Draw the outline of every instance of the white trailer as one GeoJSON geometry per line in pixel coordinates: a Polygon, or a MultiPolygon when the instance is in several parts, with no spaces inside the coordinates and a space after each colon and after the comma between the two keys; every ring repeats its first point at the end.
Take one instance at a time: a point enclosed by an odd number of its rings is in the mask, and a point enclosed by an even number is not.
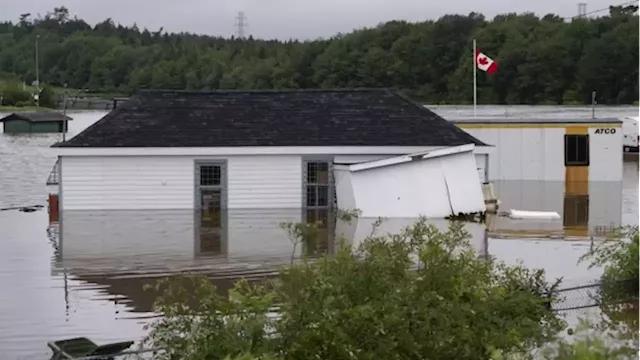
{"type": "Polygon", "coordinates": [[[625,153],[634,152],[638,153],[640,137],[638,133],[638,125],[639,117],[626,117],[622,119],[623,143],[623,149],[625,153]]]}
{"type": "Polygon", "coordinates": [[[517,119],[504,117],[492,119],[480,118],[453,121],[456,125],[480,140],[495,147],[488,158],[487,174],[495,189],[496,195],[501,202],[500,210],[554,211],[562,215],[562,221],[540,223],[529,221],[499,220],[492,230],[500,233],[525,230],[539,233],[546,228],[569,235],[582,236],[599,234],[621,222],[622,181],[623,177],[623,122],[619,119],[517,119]]]}

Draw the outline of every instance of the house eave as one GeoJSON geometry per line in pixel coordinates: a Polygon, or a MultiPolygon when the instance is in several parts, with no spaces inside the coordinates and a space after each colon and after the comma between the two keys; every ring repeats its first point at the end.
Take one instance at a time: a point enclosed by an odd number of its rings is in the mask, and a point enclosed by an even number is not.
{"type": "Polygon", "coordinates": [[[463,153],[473,152],[475,147],[473,143],[454,147],[448,147],[433,149],[429,151],[423,151],[406,154],[396,157],[361,163],[345,166],[349,171],[354,172],[379,168],[417,161],[432,159],[438,157],[453,155],[463,153]]]}
{"type": "MultiPolygon", "coordinates": [[[[403,155],[442,148],[443,146],[331,146],[314,147],[293,146],[250,146],[246,147],[157,147],[135,148],[131,147],[111,148],[83,147],[52,147],[51,150],[58,156],[83,156],[87,157],[106,156],[200,156],[204,157],[229,156],[283,155],[324,155],[328,154],[345,155],[379,155],[383,154],[398,155],[403,155]]],[[[474,153],[491,153],[491,148],[486,146],[475,146],[474,153]]]]}

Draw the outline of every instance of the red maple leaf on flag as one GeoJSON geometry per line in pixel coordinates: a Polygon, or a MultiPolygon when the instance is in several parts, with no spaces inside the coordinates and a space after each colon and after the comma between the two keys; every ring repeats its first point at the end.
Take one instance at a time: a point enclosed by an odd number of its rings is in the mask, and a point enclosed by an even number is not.
{"type": "Polygon", "coordinates": [[[475,55],[476,59],[476,67],[482,71],[489,73],[487,74],[492,74],[496,72],[498,66],[497,62],[487,56],[487,55],[477,50],[475,55]]]}

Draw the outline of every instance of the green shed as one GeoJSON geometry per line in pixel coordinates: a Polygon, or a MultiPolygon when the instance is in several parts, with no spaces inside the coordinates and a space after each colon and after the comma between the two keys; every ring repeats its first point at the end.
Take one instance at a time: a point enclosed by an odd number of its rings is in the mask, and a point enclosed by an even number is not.
{"type": "Polygon", "coordinates": [[[73,119],[58,112],[17,112],[0,119],[3,124],[4,133],[12,134],[25,133],[60,133],[67,132],[68,128],[67,122],[73,119]]]}

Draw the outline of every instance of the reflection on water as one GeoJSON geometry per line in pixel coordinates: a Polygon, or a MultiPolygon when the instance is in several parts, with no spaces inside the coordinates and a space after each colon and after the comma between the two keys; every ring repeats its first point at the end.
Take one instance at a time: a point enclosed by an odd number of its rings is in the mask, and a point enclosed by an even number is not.
{"type": "Polygon", "coordinates": [[[542,236],[549,235],[583,237],[592,236],[603,236],[622,224],[622,212],[623,182],[604,182],[572,183],[544,181],[496,181],[494,185],[496,193],[501,202],[500,209],[506,211],[511,209],[537,211],[550,211],[559,213],[562,220],[514,220],[503,217],[492,217],[489,222],[489,228],[492,234],[501,235],[527,235],[542,236]]]}
{"type": "MultiPolygon", "coordinates": [[[[132,312],[150,312],[156,293],[141,290],[145,284],[151,284],[156,277],[170,275],[187,270],[207,274],[222,292],[226,291],[237,278],[259,279],[274,274],[278,266],[290,264],[291,258],[310,257],[335,252],[337,238],[355,246],[372,234],[398,233],[415,222],[414,218],[387,219],[379,223],[373,218],[363,218],[344,221],[336,218],[335,214],[326,210],[281,209],[259,210],[245,209],[213,213],[209,211],[175,210],[145,211],[133,210],[85,211],[64,211],[62,221],[62,231],[57,237],[59,257],[56,267],[61,268],[76,279],[99,285],[112,295],[126,298],[132,312]],[[300,222],[320,222],[317,236],[295,247],[279,223],[300,222]]],[[[480,256],[485,256],[487,245],[484,224],[469,223],[464,226],[471,236],[471,244],[480,256]]],[[[433,220],[428,222],[445,232],[450,223],[444,220],[433,220]]]]}
{"type": "MultiPolygon", "coordinates": [[[[64,213],[61,225],[50,228],[52,243],[47,236],[48,219],[46,211],[30,213],[0,210],[0,339],[1,359],[48,359],[47,341],[76,336],[87,336],[100,343],[141,338],[155,294],[142,291],[143,285],[152,282],[158,276],[189,269],[208,273],[223,292],[238,277],[259,278],[272,272],[274,267],[289,262],[293,246],[277,224],[282,221],[299,221],[305,219],[328,219],[317,241],[298,248],[294,256],[305,254],[315,255],[334,252],[335,236],[343,236],[355,244],[371,232],[374,219],[363,219],[349,223],[331,223],[327,213],[320,211],[308,212],[297,209],[282,209],[275,211],[239,211],[226,213],[219,217],[186,211],[64,213]]],[[[564,224],[582,226],[588,222],[589,232],[597,232],[596,227],[613,223],[638,224],[638,159],[636,155],[625,157],[624,176],[621,193],[616,196],[616,184],[589,184],[588,212],[584,197],[565,200],[563,184],[495,184],[502,203],[502,209],[547,210],[559,212],[566,219],[554,222],[513,221],[498,219],[489,224],[491,231],[522,230],[541,233],[540,229],[564,233],[564,224]]],[[[56,158],[48,146],[61,139],[59,134],[16,135],[0,134],[0,207],[45,204],[48,192],[44,184],[56,158]]],[[[570,242],[533,239],[523,240],[490,239],[488,248],[491,255],[511,263],[522,260],[526,266],[547,268],[551,278],[564,276],[567,283],[574,285],[591,281],[599,276],[599,270],[576,265],[577,259],[589,249],[589,242],[570,242]]],[[[71,113],[70,136],[74,135],[101,117],[105,112],[71,113]]],[[[483,226],[472,223],[467,229],[473,234],[476,250],[487,252],[483,226]]],[[[377,231],[396,233],[414,219],[389,219],[377,231]]],[[[478,115],[503,112],[500,108],[489,109],[481,108],[478,115]]],[[[537,109],[525,107],[508,112],[523,111],[535,115],[537,109]]],[[[448,111],[454,117],[458,107],[451,107],[448,111]]],[[[437,226],[443,228],[447,225],[441,221],[437,226]]]]}
{"type": "MultiPolygon", "coordinates": [[[[376,218],[359,218],[347,222],[336,218],[335,213],[325,210],[287,209],[237,209],[227,211],[153,210],[63,211],[58,239],[58,250],[64,267],[70,269],[82,269],[93,272],[132,272],[141,267],[146,271],[169,272],[188,268],[193,269],[222,270],[266,267],[289,262],[291,257],[316,256],[335,251],[337,239],[344,239],[347,243],[356,245],[373,232],[376,218]],[[316,236],[296,247],[281,223],[319,222],[319,228],[316,236]]],[[[398,218],[383,220],[374,230],[378,233],[397,233],[415,222],[415,218],[398,218]]],[[[471,243],[478,253],[483,254],[485,229],[483,224],[469,223],[465,227],[472,237],[471,243]]],[[[430,220],[438,229],[446,230],[448,222],[444,220],[430,220]]]]}

